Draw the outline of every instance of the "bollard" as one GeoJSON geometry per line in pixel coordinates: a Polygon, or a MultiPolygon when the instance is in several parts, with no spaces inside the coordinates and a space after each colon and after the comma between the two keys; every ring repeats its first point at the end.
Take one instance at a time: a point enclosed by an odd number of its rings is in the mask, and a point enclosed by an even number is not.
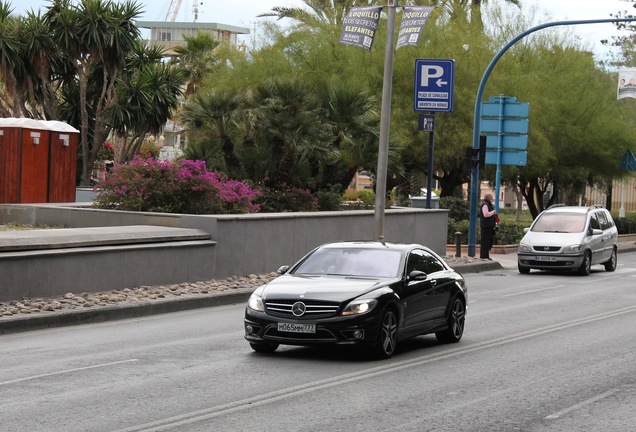
{"type": "Polygon", "coordinates": [[[461,257],[461,241],[462,233],[460,232],[456,232],[455,235],[455,246],[456,248],[455,257],[461,257]]]}

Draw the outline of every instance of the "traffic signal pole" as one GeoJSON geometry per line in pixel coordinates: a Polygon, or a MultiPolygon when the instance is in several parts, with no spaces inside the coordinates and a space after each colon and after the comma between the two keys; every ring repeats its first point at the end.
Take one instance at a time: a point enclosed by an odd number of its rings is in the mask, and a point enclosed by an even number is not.
{"type": "MultiPolygon", "coordinates": [[[[509,41],[493,58],[483,74],[476,96],[474,111],[474,120],[473,143],[472,148],[477,152],[479,148],[480,124],[479,120],[483,95],[485,86],[490,75],[495,66],[504,53],[518,41],[526,36],[535,32],[549,27],[605,23],[632,22],[636,21],[636,18],[616,18],[612,19],[582,20],[549,22],[531,28],[519,34],[509,41]]],[[[476,235],[480,187],[479,166],[475,165],[472,170],[470,179],[470,190],[468,248],[468,256],[474,257],[476,250],[476,235]]]]}

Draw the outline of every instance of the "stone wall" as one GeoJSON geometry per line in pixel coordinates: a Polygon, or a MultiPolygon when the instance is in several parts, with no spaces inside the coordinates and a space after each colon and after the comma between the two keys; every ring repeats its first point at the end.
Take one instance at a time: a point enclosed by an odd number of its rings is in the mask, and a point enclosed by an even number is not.
{"type": "MultiPolygon", "coordinates": [[[[0,204],[0,223],[16,222],[25,224],[62,226],[72,228],[143,225],[198,229],[210,234],[211,245],[168,243],[132,247],[118,246],[86,248],[74,250],[14,253],[10,256],[0,253],[0,291],[11,285],[13,297],[22,292],[32,297],[39,295],[58,295],[77,287],[65,287],[60,281],[65,277],[74,284],[83,283],[84,292],[103,290],[106,284],[118,289],[141,285],[197,281],[271,272],[283,265],[295,262],[315,247],[327,242],[343,240],[372,240],[375,232],[374,212],[367,210],[354,211],[231,215],[186,215],[103,210],[67,205],[25,205],[0,204]],[[50,275],[56,272],[62,276],[57,278],[56,286],[51,286],[50,275]]],[[[385,240],[393,242],[418,243],[426,245],[442,256],[446,251],[447,210],[399,208],[386,210],[384,224],[385,240]]]]}

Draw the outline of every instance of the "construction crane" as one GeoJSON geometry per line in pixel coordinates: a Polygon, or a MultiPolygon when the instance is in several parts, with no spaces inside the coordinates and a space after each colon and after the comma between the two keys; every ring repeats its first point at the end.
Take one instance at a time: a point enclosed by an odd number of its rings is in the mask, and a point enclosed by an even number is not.
{"type": "Polygon", "coordinates": [[[176,19],[180,9],[182,2],[182,0],[171,0],[170,3],[167,14],[165,19],[166,21],[175,22],[176,19]]]}

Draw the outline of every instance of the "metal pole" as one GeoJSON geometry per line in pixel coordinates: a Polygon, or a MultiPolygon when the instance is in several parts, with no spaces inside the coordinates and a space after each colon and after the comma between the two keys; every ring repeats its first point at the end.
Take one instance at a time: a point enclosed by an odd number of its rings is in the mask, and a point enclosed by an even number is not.
{"type": "Polygon", "coordinates": [[[395,35],[395,21],[397,1],[393,1],[389,0],[388,9],[387,34],[386,40],[383,85],[381,108],[380,129],[377,171],[376,176],[376,186],[375,209],[374,220],[375,218],[375,238],[378,240],[384,240],[384,217],[386,201],[386,191],[388,164],[388,151],[391,110],[393,63],[394,52],[393,48],[395,35]]]}
{"type": "Polygon", "coordinates": [[[428,164],[427,183],[427,189],[426,208],[431,209],[432,186],[433,178],[433,171],[434,149],[434,129],[429,132],[428,164]]]}
{"type": "MultiPolygon", "coordinates": [[[[560,26],[605,23],[632,22],[636,21],[636,18],[615,18],[613,19],[583,20],[567,21],[560,21],[545,23],[531,28],[519,34],[512,39],[495,55],[486,69],[479,84],[475,102],[474,115],[473,149],[479,149],[479,137],[480,133],[479,122],[481,103],[483,96],[485,86],[490,75],[495,66],[504,53],[518,41],[524,37],[539,30],[551,27],[560,26]]],[[[477,164],[473,169],[471,174],[469,215],[468,255],[474,258],[476,247],[476,235],[478,198],[480,184],[479,181],[479,168],[477,164]]]]}

